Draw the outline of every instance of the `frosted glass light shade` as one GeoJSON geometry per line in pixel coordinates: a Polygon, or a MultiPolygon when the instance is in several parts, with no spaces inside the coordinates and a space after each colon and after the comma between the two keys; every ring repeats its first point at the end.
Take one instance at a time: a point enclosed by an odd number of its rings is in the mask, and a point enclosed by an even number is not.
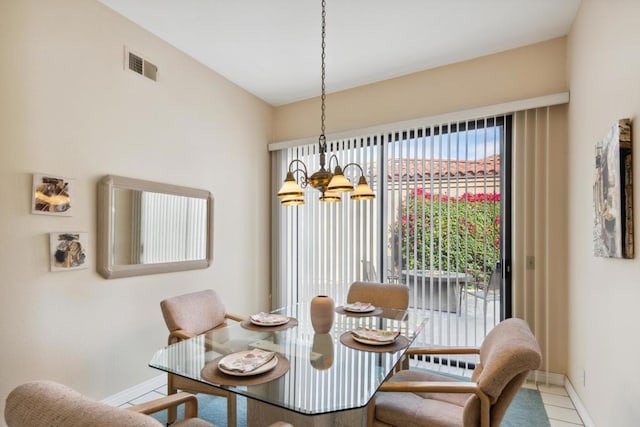
{"type": "Polygon", "coordinates": [[[336,166],[334,174],[331,180],[328,185],[327,190],[334,192],[349,192],[353,191],[353,186],[349,180],[345,177],[342,170],[340,166],[336,166]]]}
{"type": "Polygon", "coordinates": [[[283,197],[281,200],[281,205],[286,206],[291,206],[302,205],[304,204],[304,200],[303,196],[286,196],[288,197],[283,197]]]}
{"type": "Polygon", "coordinates": [[[323,202],[333,202],[333,203],[337,202],[341,202],[341,198],[339,193],[335,191],[326,190],[323,195],[320,196],[319,200],[323,202]]]}
{"type": "Polygon", "coordinates": [[[351,199],[356,200],[370,200],[375,198],[375,194],[372,190],[367,183],[365,177],[361,176],[355,191],[351,196],[351,199]]]}
{"type": "Polygon", "coordinates": [[[288,172],[285,180],[276,197],[283,198],[302,197],[304,193],[302,189],[298,184],[294,177],[292,172],[288,172]]]}

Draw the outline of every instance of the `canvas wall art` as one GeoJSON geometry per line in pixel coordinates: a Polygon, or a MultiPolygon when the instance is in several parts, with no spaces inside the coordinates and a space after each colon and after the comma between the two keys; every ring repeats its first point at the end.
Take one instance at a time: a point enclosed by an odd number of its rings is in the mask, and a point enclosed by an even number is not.
{"type": "Polygon", "coordinates": [[[50,215],[71,216],[72,209],[72,180],[63,177],[43,174],[33,174],[32,205],[32,213],[50,215]]]}
{"type": "Polygon", "coordinates": [[[630,119],[622,119],[612,126],[605,137],[596,143],[595,169],[593,190],[594,200],[594,254],[599,257],[620,258],[634,258],[633,214],[632,143],[630,119]]]}
{"type": "Polygon", "coordinates": [[[88,233],[84,232],[56,232],[50,234],[50,251],[51,271],[54,272],[74,270],[87,268],[88,233]]]}

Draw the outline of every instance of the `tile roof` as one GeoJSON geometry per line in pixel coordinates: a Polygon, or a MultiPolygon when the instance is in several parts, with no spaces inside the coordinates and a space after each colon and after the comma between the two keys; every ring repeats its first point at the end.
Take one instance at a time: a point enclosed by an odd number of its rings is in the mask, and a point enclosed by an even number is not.
{"type": "Polygon", "coordinates": [[[427,159],[393,159],[388,161],[387,175],[389,179],[408,179],[454,177],[462,178],[462,177],[496,176],[500,174],[500,155],[492,155],[485,158],[474,160],[427,159]]]}

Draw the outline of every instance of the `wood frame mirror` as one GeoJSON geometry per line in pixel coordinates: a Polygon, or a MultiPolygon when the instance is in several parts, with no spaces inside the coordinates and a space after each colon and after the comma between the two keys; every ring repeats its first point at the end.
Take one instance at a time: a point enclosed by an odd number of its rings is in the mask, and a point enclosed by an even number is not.
{"type": "Polygon", "coordinates": [[[213,198],[210,191],[112,175],[107,175],[98,182],[97,271],[104,277],[108,279],[208,268],[213,258],[213,198]]]}

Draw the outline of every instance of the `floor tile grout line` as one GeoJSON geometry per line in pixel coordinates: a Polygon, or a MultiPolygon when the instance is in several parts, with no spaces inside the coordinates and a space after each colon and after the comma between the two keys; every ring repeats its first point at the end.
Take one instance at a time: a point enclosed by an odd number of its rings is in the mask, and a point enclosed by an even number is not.
{"type": "Polygon", "coordinates": [[[568,421],[556,418],[549,418],[549,421],[554,420],[554,421],[558,421],[563,423],[568,424],[579,427],[584,427],[584,424],[578,424],[568,421]]]}
{"type": "Polygon", "coordinates": [[[576,411],[577,412],[576,408],[573,406],[569,408],[564,406],[556,405],[548,403],[545,403],[543,402],[545,406],[552,406],[558,408],[570,410],[576,411]]]}

